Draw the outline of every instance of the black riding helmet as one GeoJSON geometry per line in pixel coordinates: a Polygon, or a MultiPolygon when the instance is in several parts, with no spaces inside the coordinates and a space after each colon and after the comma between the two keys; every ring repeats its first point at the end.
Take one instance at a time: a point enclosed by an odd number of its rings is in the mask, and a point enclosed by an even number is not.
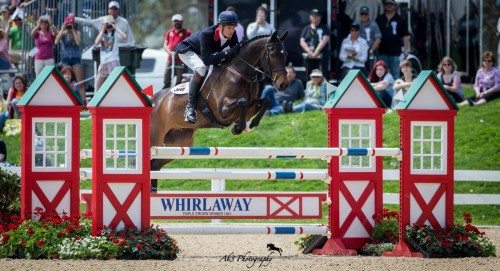
{"type": "Polygon", "coordinates": [[[234,12],[230,11],[224,11],[220,13],[218,19],[218,23],[222,25],[223,26],[234,26],[238,25],[239,21],[239,20],[237,16],[234,12]]]}

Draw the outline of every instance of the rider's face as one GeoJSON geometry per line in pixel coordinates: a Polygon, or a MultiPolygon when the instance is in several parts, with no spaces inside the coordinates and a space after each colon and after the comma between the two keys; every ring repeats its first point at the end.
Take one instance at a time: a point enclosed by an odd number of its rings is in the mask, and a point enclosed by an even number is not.
{"type": "Polygon", "coordinates": [[[219,26],[221,27],[221,31],[224,37],[228,38],[229,40],[232,37],[236,30],[236,26],[219,26]]]}

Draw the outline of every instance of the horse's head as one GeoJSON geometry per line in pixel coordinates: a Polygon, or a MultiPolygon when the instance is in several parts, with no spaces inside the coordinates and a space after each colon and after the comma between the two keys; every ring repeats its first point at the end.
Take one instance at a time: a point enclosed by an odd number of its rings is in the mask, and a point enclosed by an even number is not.
{"type": "Polygon", "coordinates": [[[284,91],[288,84],[287,75],[285,68],[285,63],[287,56],[287,52],[285,51],[283,41],[286,37],[288,33],[286,32],[280,37],[276,31],[272,35],[267,38],[265,55],[261,59],[260,66],[270,75],[273,82],[274,87],[279,91],[284,91]]]}

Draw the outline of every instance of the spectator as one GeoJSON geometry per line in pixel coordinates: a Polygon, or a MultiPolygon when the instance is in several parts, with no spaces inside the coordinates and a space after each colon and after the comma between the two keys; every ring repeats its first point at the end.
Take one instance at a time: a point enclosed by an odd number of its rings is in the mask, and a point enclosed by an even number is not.
{"type": "Polygon", "coordinates": [[[463,101],[463,90],[462,88],[460,74],[457,69],[455,62],[449,57],[445,56],[440,63],[438,67],[439,72],[437,76],[447,91],[454,99],[457,104],[463,101]]]}
{"type": "Polygon", "coordinates": [[[394,81],[394,85],[393,88],[396,93],[393,98],[392,105],[392,107],[394,107],[402,100],[404,96],[411,86],[413,81],[415,77],[412,72],[412,65],[410,61],[409,60],[405,60],[400,63],[400,67],[402,74],[402,76],[394,81]]]}
{"type": "Polygon", "coordinates": [[[275,88],[271,85],[266,85],[263,90],[261,95],[261,99],[268,98],[272,101],[269,107],[269,111],[270,115],[277,115],[283,113],[285,109],[289,109],[296,100],[300,100],[304,98],[304,88],[302,82],[296,78],[296,74],[295,69],[291,66],[286,66],[288,85],[286,89],[282,92],[277,92],[275,88]]]}
{"type": "Polygon", "coordinates": [[[9,108],[9,118],[13,119],[14,117],[20,118],[20,112],[18,108],[17,109],[17,104],[26,91],[27,89],[27,80],[24,76],[20,75],[18,75],[14,77],[12,86],[9,90],[8,92],[7,101],[9,108]]]}
{"type": "Polygon", "coordinates": [[[246,34],[248,39],[251,39],[257,36],[264,35],[268,35],[272,34],[275,30],[275,29],[271,24],[266,21],[267,13],[267,9],[261,6],[257,8],[256,13],[256,18],[255,22],[250,23],[247,27],[246,34]]]}
{"type": "Polygon", "coordinates": [[[351,32],[342,42],[339,54],[339,59],[343,62],[342,66],[342,71],[344,75],[351,69],[360,69],[366,76],[365,63],[367,61],[368,45],[365,39],[360,36],[360,25],[357,23],[353,23],[351,27],[351,32]]]}
{"type": "Polygon", "coordinates": [[[10,17],[10,13],[8,7],[9,6],[3,5],[5,6],[1,6],[0,9],[1,16],[0,17],[0,27],[3,29],[7,29],[7,28],[9,25],[10,17]]]}
{"type": "Polygon", "coordinates": [[[401,53],[403,53],[405,60],[410,51],[410,38],[406,21],[401,16],[397,14],[397,5],[395,0],[384,0],[384,14],[379,15],[376,20],[382,34],[381,41],[379,48],[379,54],[378,59],[383,60],[389,67],[393,78],[398,78],[400,74],[399,66],[401,53]],[[404,47],[403,51],[401,49],[402,45],[404,47]]]}
{"type": "MultiPolygon", "coordinates": [[[[239,21],[236,27],[236,32],[238,40],[238,42],[241,42],[243,40],[244,36],[244,28],[239,21]]],[[[237,17],[236,8],[233,6],[228,6],[226,9],[226,11],[228,11],[233,12],[237,17]]]]}
{"type": "Polygon", "coordinates": [[[73,71],[71,67],[69,66],[65,66],[61,69],[61,73],[63,77],[67,82],[72,90],[78,95],[79,95],[78,92],[75,91],[75,83],[76,83],[73,79],[73,71]]]}
{"type": "MultiPolygon", "coordinates": [[[[75,23],[90,26],[92,26],[99,31],[101,30],[104,22],[108,16],[112,16],[115,20],[116,28],[118,29],[126,35],[126,38],[118,40],[118,46],[133,46],[135,43],[135,39],[130,26],[128,22],[124,17],[118,16],[120,7],[119,3],[116,1],[110,1],[108,5],[108,15],[100,17],[96,19],[88,19],[76,17],[75,19],[75,23]]],[[[74,17],[74,14],[68,15],[74,17]]]]}
{"type": "Polygon", "coordinates": [[[36,76],[40,73],[45,66],[55,64],[54,55],[54,46],[55,38],[57,35],[57,31],[50,21],[50,16],[46,15],[42,15],[37,21],[36,27],[32,30],[31,35],[33,36],[37,50],[35,54],[35,58],[34,63],[36,76]]]}
{"type": "Polygon", "coordinates": [[[474,86],[475,95],[466,99],[466,100],[459,104],[461,106],[468,104],[471,106],[484,104],[485,103],[491,101],[500,97],[500,70],[494,66],[494,53],[488,51],[483,54],[482,64],[482,68],[479,69],[476,74],[474,86]]]}
{"type": "MultiPolygon", "coordinates": [[[[297,105],[293,106],[292,111],[295,112],[301,112],[313,110],[321,110],[327,99],[327,91],[328,85],[326,78],[324,78],[322,72],[318,69],[314,69],[310,75],[311,80],[306,83],[305,96],[304,101],[297,105]]],[[[286,113],[289,110],[285,110],[286,113]]]]}
{"type": "Polygon", "coordinates": [[[304,52],[303,55],[304,56],[307,73],[311,73],[311,70],[316,69],[320,66],[320,68],[325,74],[328,73],[329,54],[330,30],[328,26],[322,25],[320,24],[321,20],[321,16],[318,9],[313,9],[309,14],[310,24],[305,27],[301,33],[300,44],[304,52]]]}
{"type": "Polygon", "coordinates": [[[11,65],[9,51],[9,41],[8,34],[9,30],[9,26],[7,23],[7,27],[4,32],[4,29],[0,29],[0,70],[4,70],[12,68],[11,67],[11,65]]]}
{"type": "Polygon", "coordinates": [[[7,160],[7,148],[5,142],[2,140],[0,140],[0,163],[5,163],[7,160]]]}
{"type": "Polygon", "coordinates": [[[372,86],[376,92],[378,96],[384,103],[387,107],[391,106],[394,91],[393,88],[394,80],[386,64],[383,60],[378,60],[374,65],[372,69],[369,74],[368,78],[372,86]]]}
{"type": "Polygon", "coordinates": [[[118,40],[126,40],[127,38],[126,34],[119,29],[116,25],[114,17],[110,15],[109,16],[105,19],[100,31],[95,41],[95,45],[100,47],[100,64],[98,68],[97,75],[96,85],[95,89],[98,90],[102,84],[112,71],[116,67],[120,65],[119,51],[118,46],[118,40]]]}
{"type": "Polygon", "coordinates": [[[185,113],[185,121],[189,123],[196,123],[196,102],[202,83],[207,71],[207,66],[212,65],[218,65],[227,62],[238,54],[240,47],[236,31],[239,20],[236,14],[230,11],[224,11],[219,14],[218,21],[218,25],[211,26],[196,33],[181,42],[176,46],[175,50],[179,55],[181,61],[187,65],[194,73],[189,83],[189,93],[185,113]]]}
{"type": "Polygon", "coordinates": [[[11,26],[9,30],[8,35],[10,42],[10,49],[9,53],[11,57],[11,61],[16,65],[20,62],[21,58],[22,42],[22,30],[23,26],[22,23],[22,19],[18,13],[10,23],[11,26]]]}
{"type": "Polygon", "coordinates": [[[361,30],[360,34],[362,38],[363,38],[367,41],[369,50],[368,49],[368,54],[369,58],[366,66],[365,66],[367,70],[371,70],[371,67],[374,63],[375,59],[374,55],[378,48],[380,44],[382,35],[378,26],[377,23],[370,19],[369,8],[366,6],[362,6],[359,11],[360,13],[360,24],[361,30]]]}
{"type": "Polygon", "coordinates": [[[167,52],[169,54],[167,62],[167,66],[165,71],[164,80],[164,88],[172,87],[171,83],[172,75],[172,56],[175,56],[175,69],[176,81],[174,85],[181,83],[182,75],[185,70],[185,66],[180,60],[178,56],[173,51],[176,46],[183,40],[189,37],[192,33],[190,29],[183,28],[183,18],[181,14],[176,14],[172,16],[172,22],[173,26],[165,33],[164,48],[167,52]]]}
{"type": "Polygon", "coordinates": [[[81,65],[82,54],[80,49],[81,39],[81,33],[75,28],[74,21],[74,17],[68,15],[64,20],[61,31],[58,34],[55,41],[56,44],[61,43],[61,54],[62,62],[63,66],[71,67],[71,70],[75,73],[76,81],[80,83],[78,86],[79,90],[79,95],[85,107],[87,105],[85,88],[83,83],[81,83],[83,81],[83,71],[81,65]]]}

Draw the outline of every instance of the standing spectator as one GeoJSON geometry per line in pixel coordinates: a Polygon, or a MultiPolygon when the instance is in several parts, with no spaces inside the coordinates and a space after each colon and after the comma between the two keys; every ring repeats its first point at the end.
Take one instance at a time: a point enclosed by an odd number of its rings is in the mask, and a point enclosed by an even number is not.
{"type": "Polygon", "coordinates": [[[105,19],[100,31],[95,41],[95,45],[100,47],[100,64],[98,68],[96,84],[95,89],[98,90],[102,84],[106,79],[115,67],[119,66],[120,62],[118,44],[119,39],[126,40],[127,38],[126,34],[119,29],[116,25],[114,17],[110,15],[105,19]]]}
{"type": "Polygon", "coordinates": [[[342,42],[339,54],[339,59],[343,62],[342,66],[343,76],[351,69],[358,69],[362,71],[366,76],[365,63],[367,61],[368,45],[365,39],[360,36],[360,25],[357,23],[353,23],[351,27],[351,32],[342,42]]]}
{"type": "Polygon", "coordinates": [[[9,28],[9,24],[7,24],[7,28],[4,30],[5,29],[0,29],[0,69],[4,70],[12,68],[11,67],[11,65],[9,51],[9,40],[8,36],[9,28]]]}
{"type": "Polygon", "coordinates": [[[167,52],[169,54],[167,62],[167,66],[165,71],[164,80],[164,88],[171,87],[172,67],[172,57],[175,56],[175,70],[176,80],[175,85],[181,83],[182,75],[185,70],[185,65],[180,60],[178,56],[173,51],[176,46],[182,41],[193,34],[190,29],[183,28],[183,18],[181,14],[176,14],[172,16],[172,22],[173,26],[165,33],[164,42],[164,48],[167,52]]]}
{"type": "Polygon", "coordinates": [[[16,65],[20,62],[21,58],[22,42],[22,34],[21,34],[23,26],[22,23],[22,19],[18,13],[10,23],[10,28],[8,34],[9,39],[10,43],[10,49],[9,53],[11,57],[11,61],[16,65]]]}
{"type": "Polygon", "coordinates": [[[463,101],[463,90],[462,88],[460,74],[457,69],[455,62],[449,57],[445,56],[441,61],[438,67],[439,72],[437,76],[447,91],[454,99],[457,104],[463,101]]]}
{"type": "Polygon", "coordinates": [[[397,5],[395,0],[384,0],[384,14],[379,15],[376,20],[382,35],[381,42],[379,48],[379,59],[384,61],[389,67],[393,78],[399,78],[400,73],[399,66],[401,53],[403,52],[405,60],[410,51],[410,39],[407,22],[401,16],[397,14],[397,5]],[[400,49],[404,46],[403,51],[400,49]]]}
{"type": "Polygon", "coordinates": [[[393,98],[392,105],[392,107],[394,107],[402,100],[404,96],[411,86],[414,79],[415,79],[415,75],[412,72],[412,65],[410,61],[409,60],[405,60],[400,63],[400,67],[402,74],[402,76],[394,81],[394,85],[393,88],[396,93],[393,98]]]}
{"type": "Polygon", "coordinates": [[[330,50],[329,46],[330,38],[330,29],[326,26],[320,24],[321,20],[321,15],[317,9],[313,9],[309,14],[310,24],[305,27],[301,33],[300,44],[304,52],[303,54],[306,61],[305,66],[308,73],[320,66],[324,74],[328,73],[329,54],[330,50]]]}
{"type": "Polygon", "coordinates": [[[14,77],[12,86],[9,90],[8,92],[7,101],[9,109],[9,118],[14,119],[12,118],[18,117],[19,119],[20,115],[20,112],[18,108],[17,109],[17,104],[21,98],[27,90],[27,80],[24,76],[20,75],[18,75],[14,77]]]}
{"type": "Polygon", "coordinates": [[[267,15],[267,9],[261,6],[257,8],[256,13],[256,18],[255,22],[250,23],[247,27],[246,34],[248,39],[251,39],[257,36],[264,35],[268,35],[272,34],[275,30],[275,29],[271,24],[266,21],[267,15]]]}
{"type": "Polygon", "coordinates": [[[9,6],[3,5],[5,6],[1,6],[0,9],[1,16],[0,17],[0,27],[5,30],[9,26],[10,14],[8,7],[9,6]]]}
{"type": "Polygon", "coordinates": [[[377,23],[371,20],[368,6],[362,6],[359,11],[360,13],[360,23],[361,31],[360,35],[367,41],[369,49],[368,52],[368,60],[365,66],[367,70],[371,70],[375,60],[375,53],[379,47],[381,40],[382,35],[378,26],[377,23]]]}
{"type": "Polygon", "coordinates": [[[301,81],[296,78],[296,74],[295,69],[291,66],[286,66],[288,85],[286,89],[282,92],[278,92],[272,85],[266,85],[263,90],[261,95],[261,99],[268,98],[272,101],[269,107],[269,111],[270,115],[277,115],[283,113],[285,109],[290,108],[295,101],[299,100],[304,98],[304,87],[301,81]]]}
{"type": "Polygon", "coordinates": [[[488,51],[483,54],[482,64],[482,68],[479,69],[476,74],[474,86],[475,95],[466,99],[466,100],[459,104],[461,106],[468,104],[471,106],[480,105],[500,97],[500,70],[494,66],[494,54],[490,51],[488,51]]]}
{"type": "Polygon", "coordinates": [[[54,46],[55,38],[57,35],[57,31],[50,21],[50,16],[44,15],[38,19],[36,27],[32,30],[31,34],[34,38],[35,44],[37,51],[35,54],[35,58],[34,63],[36,76],[40,73],[45,66],[55,64],[54,55],[54,46]]]}
{"type": "Polygon", "coordinates": [[[368,78],[371,84],[379,98],[383,101],[387,108],[391,106],[394,91],[393,89],[394,79],[391,74],[386,64],[383,60],[378,60],[374,65],[372,69],[369,74],[368,78]]]}
{"type": "MultiPolygon", "coordinates": [[[[304,101],[297,105],[293,106],[292,111],[295,112],[301,112],[313,110],[321,110],[327,99],[327,91],[328,85],[326,78],[324,78],[322,72],[318,69],[314,69],[310,75],[311,80],[306,83],[305,96],[304,101]]],[[[286,113],[289,110],[285,110],[286,113]]]]}
{"type": "MultiPolygon", "coordinates": [[[[74,17],[68,15],[64,20],[61,31],[58,34],[55,41],[57,45],[59,42],[61,45],[61,55],[63,67],[64,66],[72,67],[71,68],[75,75],[77,82],[80,82],[83,80],[83,71],[81,67],[81,63],[82,55],[80,48],[81,40],[81,33],[75,28],[74,21],[74,17]]],[[[84,84],[80,83],[78,87],[79,87],[79,95],[85,106],[87,104],[84,84]]]]}
{"type": "MultiPolygon", "coordinates": [[[[236,33],[238,40],[238,42],[241,42],[244,38],[244,28],[239,21],[236,27],[236,33]]],[[[237,17],[236,8],[233,6],[228,6],[226,9],[226,11],[228,11],[233,12],[237,17]]]]}
{"type": "MultiPolygon", "coordinates": [[[[115,20],[116,28],[118,29],[126,35],[126,39],[122,39],[118,40],[118,46],[133,46],[135,43],[135,39],[130,26],[128,22],[124,17],[118,16],[120,7],[119,3],[116,1],[110,1],[108,5],[108,15],[100,17],[96,19],[87,19],[83,18],[75,17],[75,23],[90,26],[92,26],[99,31],[101,30],[104,22],[108,16],[112,16],[115,20]]],[[[74,16],[72,13],[70,16],[74,16]]]]}

